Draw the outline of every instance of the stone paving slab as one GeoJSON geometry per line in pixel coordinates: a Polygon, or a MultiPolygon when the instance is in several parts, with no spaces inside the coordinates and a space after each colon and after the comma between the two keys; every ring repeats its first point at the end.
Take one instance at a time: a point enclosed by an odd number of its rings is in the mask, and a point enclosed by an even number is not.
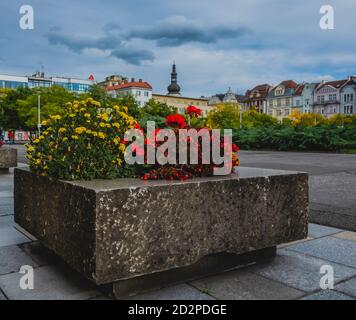
{"type": "Polygon", "coordinates": [[[346,294],[354,297],[355,299],[356,297],[356,278],[354,278],[335,286],[335,288],[336,290],[346,294]]]}
{"type": "Polygon", "coordinates": [[[292,250],[301,253],[309,255],[340,264],[342,264],[351,267],[356,268],[356,242],[341,239],[329,236],[324,238],[317,239],[302,243],[294,245],[288,247],[288,250],[292,250]]]}
{"type": "Polygon", "coordinates": [[[307,239],[303,239],[301,240],[295,241],[288,243],[282,244],[277,246],[278,249],[281,249],[289,246],[294,244],[301,243],[306,241],[313,240],[313,238],[309,237],[305,238],[307,239]]]}
{"type": "Polygon", "coordinates": [[[342,232],[344,230],[335,228],[310,223],[309,225],[309,229],[308,236],[312,238],[318,238],[326,236],[331,235],[342,232]]]}
{"type": "Polygon", "coordinates": [[[277,282],[252,273],[248,272],[248,268],[241,269],[232,271],[222,274],[192,282],[191,284],[201,290],[207,291],[209,294],[219,299],[226,300],[286,300],[295,299],[303,296],[305,293],[277,282]]]}
{"type": "Polygon", "coordinates": [[[134,296],[129,299],[136,300],[216,300],[212,296],[208,295],[187,284],[178,285],[151,292],[134,296]]]}
{"type": "Polygon", "coordinates": [[[0,191],[0,199],[3,198],[7,197],[11,197],[13,196],[13,192],[11,191],[0,191]]]}
{"type": "Polygon", "coordinates": [[[356,276],[356,269],[348,267],[335,263],[310,256],[286,249],[278,250],[278,254],[275,259],[271,262],[251,267],[248,271],[252,272],[267,278],[302,291],[309,292],[320,290],[320,277],[321,279],[320,268],[324,265],[330,265],[334,268],[335,284],[353,277],[356,276]]]}
{"type": "Polygon", "coordinates": [[[14,228],[14,225],[13,216],[1,216],[0,219],[0,247],[15,245],[32,241],[26,237],[21,233],[14,228]]]}
{"type": "Polygon", "coordinates": [[[347,231],[343,232],[333,235],[335,237],[342,239],[356,242],[356,232],[352,232],[347,231]]]}
{"type": "Polygon", "coordinates": [[[354,300],[353,298],[349,296],[339,292],[330,290],[323,290],[325,291],[321,291],[302,298],[301,300],[326,300],[354,300]]]}
{"type": "Polygon", "coordinates": [[[34,290],[22,290],[19,285],[20,279],[23,275],[18,273],[14,273],[0,276],[0,287],[10,300],[82,300],[91,298],[102,295],[92,284],[73,271],[64,266],[46,266],[34,269],[34,290]]]}
{"type": "Polygon", "coordinates": [[[28,255],[17,246],[9,246],[7,247],[0,247],[0,275],[2,275],[14,272],[18,272],[23,265],[29,265],[33,267],[39,266],[33,261],[29,255],[28,255]]]}
{"type": "Polygon", "coordinates": [[[7,203],[9,202],[4,202],[3,204],[3,199],[7,199],[5,198],[0,198],[0,216],[13,215],[14,215],[14,206],[13,202],[7,203]]]}
{"type": "Polygon", "coordinates": [[[20,245],[19,246],[26,254],[30,256],[33,261],[35,261],[38,266],[45,266],[50,265],[59,264],[63,263],[61,259],[53,253],[40,244],[37,240],[36,242],[33,242],[20,245]]]}
{"type": "Polygon", "coordinates": [[[0,289],[0,301],[3,300],[7,300],[7,299],[1,291],[0,289]]]}

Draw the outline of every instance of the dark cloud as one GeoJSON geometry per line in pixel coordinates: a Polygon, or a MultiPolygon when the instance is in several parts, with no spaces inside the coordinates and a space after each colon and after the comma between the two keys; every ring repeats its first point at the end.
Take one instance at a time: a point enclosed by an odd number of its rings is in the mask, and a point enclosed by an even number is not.
{"type": "Polygon", "coordinates": [[[120,25],[117,24],[113,22],[111,22],[107,24],[103,27],[104,32],[109,33],[111,33],[115,31],[121,30],[121,29],[120,25]]]}
{"type": "Polygon", "coordinates": [[[103,35],[98,37],[79,36],[75,36],[63,33],[59,28],[55,27],[51,28],[47,36],[50,45],[62,45],[75,52],[80,53],[85,49],[93,49],[106,50],[110,51],[110,55],[123,60],[130,64],[139,65],[146,61],[154,61],[155,57],[152,51],[144,49],[132,48],[126,44],[133,39],[139,39],[156,41],[158,46],[167,46],[172,47],[181,45],[192,42],[205,43],[215,43],[221,39],[230,39],[242,36],[248,32],[247,29],[235,26],[216,26],[204,25],[188,19],[182,16],[173,16],[162,21],[152,27],[148,26],[138,28],[134,28],[125,32],[121,30],[120,26],[112,21],[103,27],[103,35]]]}
{"type": "Polygon", "coordinates": [[[94,38],[81,36],[74,36],[70,35],[57,31],[50,31],[47,35],[48,40],[50,45],[62,45],[75,52],[79,53],[86,49],[90,49],[94,48],[102,50],[111,50],[121,45],[121,41],[118,37],[111,35],[107,34],[101,37],[94,38]]]}
{"type": "Polygon", "coordinates": [[[127,62],[128,63],[135,65],[140,65],[145,61],[151,62],[154,61],[155,57],[152,51],[134,48],[121,47],[121,48],[112,51],[111,56],[121,59],[127,62]]]}
{"type": "Polygon", "coordinates": [[[177,46],[192,42],[196,42],[208,44],[209,43],[215,43],[220,40],[225,39],[230,39],[240,37],[250,31],[246,28],[235,26],[211,26],[208,24],[204,25],[191,20],[189,20],[182,16],[174,16],[161,21],[157,25],[150,27],[144,27],[134,28],[126,34],[126,38],[129,39],[137,38],[147,40],[156,40],[158,46],[177,46]]]}
{"type": "Polygon", "coordinates": [[[106,50],[110,52],[110,56],[123,60],[129,64],[140,65],[145,61],[154,61],[155,58],[154,53],[148,50],[130,47],[126,46],[118,36],[111,33],[113,30],[117,30],[119,26],[115,24],[107,24],[104,28],[105,34],[101,37],[91,38],[93,37],[75,36],[62,33],[60,29],[51,29],[47,36],[50,45],[62,45],[75,52],[80,53],[85,49],[93,49],[106,50]]]}

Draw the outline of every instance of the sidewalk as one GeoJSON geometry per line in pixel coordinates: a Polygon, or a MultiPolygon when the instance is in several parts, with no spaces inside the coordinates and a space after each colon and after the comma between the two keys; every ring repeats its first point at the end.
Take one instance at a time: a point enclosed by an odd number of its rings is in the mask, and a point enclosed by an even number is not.
{"type": "MultiPolygon", "coordinates": [[[[247,299],[298,299],[317,300],[321,299],[334,300],[356,300],[356,233],[334,228],[310,224],[309,229],[309,238],[301,242],[281,246],[274,261],[261,265],[247,267],[192,282],[171,287],[134,297],[134,299],[178,299],[182,300],[247,299]],[[335,289],[331,291],[321,291],[320,286],[320,268],[323,264],[333,266],[335,279],[335,289]]],[[[30,239],[14,228],[13,213],[13,172],[8,174],[0,175],[0,300],[9,299],[77,299],[81,300],[92,299],[109,299],[81,276],[68,267],[44,248],[37,242],[30,239]],[[19,270],[22,265],[29,265],[34,268],[35,284],[34,290],[22,290],[19,285],[20,277],[19,270]]]]}

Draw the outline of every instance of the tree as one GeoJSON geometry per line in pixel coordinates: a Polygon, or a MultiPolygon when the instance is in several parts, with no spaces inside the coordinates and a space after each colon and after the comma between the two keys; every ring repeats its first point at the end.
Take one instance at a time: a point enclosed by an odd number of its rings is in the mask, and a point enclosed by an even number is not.
{"type": "Polygon", "coordinates": [[[64,107],[67,102],[72,102],[78,98],[78,96],[62,87],[55,85],[49,88],[36,88],[29,90],[29,94],[22,98],[16,100],[16,105],[17,111],[20,119],[22,128],[28,130],[35,130],[37,126],[38,118],[38,96],[40,96],[41,108],[41,119],[47,118],[51,115],[56,114],[63,114],[65,111],[64,107]]]}
{"type": "Polygon", "coordinates": [[[0,94],[0,127],[6,130],[22,129],[26,129],[24,124],[19,113],[18,106],[18,101],[22,99],[26,99],[27,97],[31,95],[31,89],[21,87],[15,90],[11,89],[1,89],[0,94]]]}
{"type": "Polygon", "coordinates": [[[236,129],[240,127],[240,120],[241,106],[237,104],[231,103],[224,103],[216,106],[215,110],[209,111],[207,123],[210,128],[215,129],[236,129]]]}
{"type": "Polygon", "coordinates": [[[147,121],[154,121],[156,128],[165,128],[166,124],[165,120],[167,116],[177,113],[177,108],[170,107],[165,103],[158,102],[152,99],[146,103],[144,107],[140,108],[139,113],[140,113],[138,117],[141,127],[146,128],[147,124],[147,121]]]}

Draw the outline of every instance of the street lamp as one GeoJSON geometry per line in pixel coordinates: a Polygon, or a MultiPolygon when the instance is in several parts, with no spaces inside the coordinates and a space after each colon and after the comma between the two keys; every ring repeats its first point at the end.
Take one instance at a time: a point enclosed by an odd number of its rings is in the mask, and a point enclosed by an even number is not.
{"type": "Polygon", "coordinates": [[[41,108],[40,103],[41,103],[40,99],[40,95],[38,95],[38,126],[37,124],[38,128],[38,133],[40,137],[41,131],[41,118],[40,114],[41,108]]]}

